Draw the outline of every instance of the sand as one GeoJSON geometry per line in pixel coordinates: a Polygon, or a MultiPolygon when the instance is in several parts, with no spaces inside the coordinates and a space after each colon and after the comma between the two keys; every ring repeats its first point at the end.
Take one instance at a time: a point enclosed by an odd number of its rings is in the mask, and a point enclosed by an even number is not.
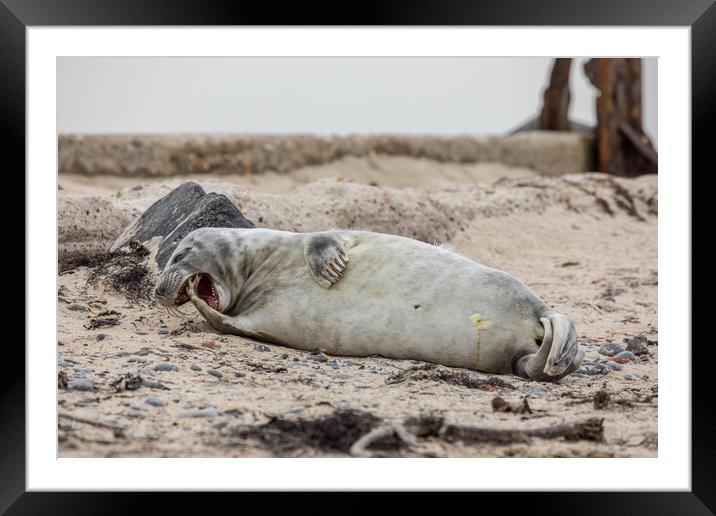
{"type": "MultiPolygon", "coordinates": [[[[599,174],[575,174],[547,178],[532,170],[493,163],[458,164],[395,156],[351,157],[282,174],[269,172],[251,176],[191,176],[207,190],[224,193],[258,226],[299,231],[352,227],[406,235],[426,241],[438,240],[471,259],[515,274],[549,304],[569,315],[587,352],[585,363],[607,362],[597,351],[601,344],[643,334],[651,341],[646,354],[605,375],[572,375],[557,383],[537,383],[506,375],[474,374],[471,378],[502,380],[507,383],[472,388],[444,381],[457,370],[440,366],[429,372],[434,379],[420,379],[409,371],[425,364],[379,358],[325,357],[215,332],[186,304],[187,317],[174,317],[151,302],[131,301],[102,282],[88,286],[89,268],[81,267],[59,275],[58,369],[70,380],[92,379],[92,390],[58,389],[60,457],[169,456],[347,456],[346,451],[297,439],[279,447],[262,426],[275,420],[301,423],[353,409],[393,423],[417,416],[440,416],[449,424],[501,429],[530,429],[603,417],[604,442],[538,439],[503,444],[451,442],[439,436],[422,437],[415,445],[370,453],[404,456],[469,457],[650,457],[657,456],[658,358],[657,289],[657,183],[655,175],[623,180],[599,174]],[[111,384],[127,373],[164,385],[165,389],[147,386],[119,391],[111,384]],[[495,412],[490,404],[497,395],[512,403],[527,399],[532,413],[495,412]],[[100,317],[117,318],[118,325],[87,330],[88,321],[100,317]],[[594,407],[593,396],[604,389],[612,401],[600,411],[594,407]],[[409,379],[393,384],[400,373],[409,379]]],[[[60,175],[60,248],[79,249],[84,237],[92,250],[106,245],[145,208],[189,177],[154,178],[103,176],[88,177],[64,174],[60,175]],[[80,205],[99,207],[92,224],[77,220],[80,205]]]]}

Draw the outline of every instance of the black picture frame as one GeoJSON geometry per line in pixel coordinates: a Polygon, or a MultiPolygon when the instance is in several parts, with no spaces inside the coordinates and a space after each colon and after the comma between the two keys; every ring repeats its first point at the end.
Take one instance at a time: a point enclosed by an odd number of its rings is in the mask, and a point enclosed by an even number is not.
{"type": "MultiPolygon", "coordinates": [[[[702,168],[706,171],[709,154],[708,126],[716,120],[714,101],[716,90],[716,7],[713,0],[538,0],[444,0],[440,2],[379,2],[364,0],[354,9],[316,2],[287,3],[279,8],[270,2],[246,1],[224,2],[177,0],[0,0],[0,125],[6,138],[2,138],[3,157],[18,170],[25,170],[25,90],[26,26],[179,25],[454,25],[691,26],[692,122],[692,169],[702,168]]],[[[701,346],[692,346],[692,491],[685,492],[592,492],[508,494],[510,509],[525,504],[531,514],[676,514],[712,514],[716,509],[716,481],[713,477],[716,461],[716,425],[712,388],[708,383],[712,367],[713,343],[704,340],[701,346]]],[[[3,344],[3,370],[0,380],[0,511],[10,514],[78,514],[91,513],[114,514],[133,512],[154,495],[130,493],[109,493],[25,492],[25,351],[20,345],[3,344]]],[[[499,493],[480,493],[480,504],[488,497],[505,496],[499,493]]],[[[691,345],[691,332],[685,328],[683,346],[691,345]]],[[[177,499],[188,509],[186,496],[177,499]]],[[[698,220],[697,212],[692,209],[692,220],[698,220]]],[[[30,298],[25,305],[30,310],[33,304],[30,298]]]]}

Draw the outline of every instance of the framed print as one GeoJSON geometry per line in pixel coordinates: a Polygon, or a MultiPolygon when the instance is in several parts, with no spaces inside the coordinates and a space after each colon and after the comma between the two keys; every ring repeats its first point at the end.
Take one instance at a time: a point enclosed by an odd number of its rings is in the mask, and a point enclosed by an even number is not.
{"type": "Polygon", "coordinates": [[[9,348],[3,396],[3,511],[36,512],[56,498],[68,509],[101,505],[123,512],[134,495],[82,491],[248,491],[259,490],[546,491],[529,495],[571,514],[640,507],[653,514],[712,512],[713,408],[706,383],[709,347],[692,345],[691,266],[691,169],[702,160],[712,103],[715,9],[710,2],[627,2],[617,8],[594,2],[544,2],[541,9],[515,2],[368,9],[351,21],[314,9],[272,14],[260,6],[153,5],[3,2],[1,6],[6,150],[26,172],[26,349],[9,348]]]}

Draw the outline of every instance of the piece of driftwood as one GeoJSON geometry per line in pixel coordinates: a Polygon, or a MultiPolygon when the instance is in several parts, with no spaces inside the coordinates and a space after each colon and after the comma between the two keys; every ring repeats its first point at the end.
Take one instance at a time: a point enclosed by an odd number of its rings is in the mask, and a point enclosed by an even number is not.
{"type": "Polygon", "coordinates": [[[103,422],[79,416],[62,411],[57,414],[60,419],[66,419],[72,421],[110,430],[112,431],[115,437],[124,437],[124,427],[110,423],[103,422]]]}
{"type": "Polygon", "coordinates": [[[539,119],[539,130],[571,131],[571,125],[568,116],[570,101],[570,94],[569,79],[572,61],[572,58],[556,58],[552,70],[549,83],[543,94],[543,104],[539,119]]]}
{"type": "Polygon", "coordinates": [[[603,430],[603,418],[590,418],[584,421],[568,424],[560,424],[547,427],[523,430],[513,429],[494,429],[454,425],[446,425],[440,435],[448,442],[459,441],[470,443],[492,442],[505,444],[518,442],[529,442],[530,438],[554,439],[561,438],[571,441],[584,440],[600,442],[604,441],[603,430]]]}
{"type": "Polygon", "coordinates": [[[595,132],[596,156],[596,167],[598,171],[621,176],[631,177],[649,173],[657,173],[657,153],[652,143],[644,131],[642,120],[642,100],[641,96],[642,80],[641,58],[594,58],[585,63],[584,68],[587,76],[600,93],[597,99],[597,126],[595,132]]]}

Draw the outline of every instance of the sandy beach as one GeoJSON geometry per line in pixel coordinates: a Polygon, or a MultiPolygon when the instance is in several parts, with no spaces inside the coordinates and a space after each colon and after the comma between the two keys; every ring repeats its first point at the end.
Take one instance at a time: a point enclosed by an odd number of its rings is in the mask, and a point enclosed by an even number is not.
{"type": "MultiPolygon", "coordinates": [[[[348,447],[370,430],[392,422],[416,429],[417,441],[409,445],[394,436],[364,451],[370,456],[433,457],[655,457],[657,453],[658,366],[657,271],[657,176],[624,179],[595,173],[546,174],[530,167],[494,161],[460,163],[422,157],[372,154],[346,157],[284,171],[267,170],[254,174],[117,175],[64,171],[58,181],[60,272],[58,276],[58,454],[63,457],[158,457],[349,456],[348,447]],[[572,319],[586,353],[582,370],[556,383],[537,383],[509,375],[497,376],[416,362],[375,357],[333,357],[216,333],[188,303],[185,317],[174,317],[147,297],[129,295],[99,276],[93,266],[61,266],[69,257],[106,251],[115,238],[152,203],[190,179],[208,191],[225,194],[256,226],[301,232],[343,227],[398,234],[429,242],[441,242],[463,256],[516,275],[546,302],[572,319]],[[523,437],[518,432],[582,423],[592,418],[601,421],[603,439],[523,437]],[[602,353],[614,342],[624,351],[630,339],[641,336],[645,346],[632,357],[617,360],[602,353]],[[465,437],[464,428],[519,431],[502,442],[465,437]],[[454,433],[424,429],[435,421],[454,433]],[[495,402],[500,396],[511,410],[495,402]]],[[[157,273],[150,256],[142,259],[149,267],[144,283],[151,285],[157,273]]]]}

